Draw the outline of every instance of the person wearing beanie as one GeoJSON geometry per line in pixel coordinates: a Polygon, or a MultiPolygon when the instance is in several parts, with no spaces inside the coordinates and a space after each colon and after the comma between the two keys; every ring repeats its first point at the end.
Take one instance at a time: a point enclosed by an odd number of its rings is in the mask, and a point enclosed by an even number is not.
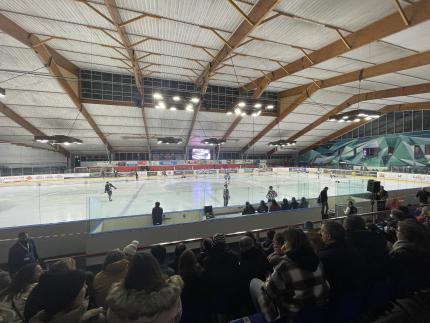
{"type": "Polygon", "coordinates": [[[218,233],[214,235],[213,238],[214,245],[225,245],[226,243],[226,239],[225,235],[221,233],[218,233]]]}
{"type": "Polygon", "coordinates": [[[135,240],[133,240],[130,244],[123,248],[123,251],[125,255],[128,260],[132,260],[130,259],[136,254],[138,249],[139,241],[135,240]]]}
{"type": "Polygon", "coordinates": [[[128,271],[124,279],[113,285],[107,298],[108,309],[107,314],[107,322],[112,323],[176,323],[180,321],[182,313],[181,294],[183,286],[183,282],[180,276],[175,275],[165,280],[157,261],[151,254],[145,253],[139,253],[134,256],[130,262],[128,271]]]}
{"type": "Polygon", "coordinates": [[[75,270],[71,271],[51,273],[48,272],[41,276],[39,282],[40,294],[43,300],[43,310],[30,319],[30,323],[68,323],[85,322],[91,320],[91,322],[101,322],[105,321],[102,313],[102,309],[96,309],[87,311],[87,302],[85,301],[86,287],[85,281],[86,275],[82,272],[75,270]]]}

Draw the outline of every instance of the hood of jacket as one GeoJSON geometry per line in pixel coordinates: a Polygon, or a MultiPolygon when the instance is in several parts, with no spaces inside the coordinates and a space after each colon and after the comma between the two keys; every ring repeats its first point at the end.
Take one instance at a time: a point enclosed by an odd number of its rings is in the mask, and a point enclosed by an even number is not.
{"type": "Polygon", "coordinates": [[[420,251],[420,250],[419,246],[412,242],[411,242],[404,240],[397,240],[393,245],[391,252],[391,253],[405,251],[410,251],[415,252],[420,251]]]}
{"type": "Polygon", "coordinates": [[[119,318],[125,320],[130,319],[135,320],[141,317],[152,317],[159,313],[171,309],[177,302],[180,297],[183,286],[183,282],[179,275],[174,275],[169,278],[164,286],[160,290],[148,293],[143,290],[139,291],[133,290],[127,290],[124,288],[123,281],[114,284],[106,300],[111,311],[119,318]]]}
{"type": "Polygon", "coordinates": [[[311,272],[315,272],[317,269],[319,264],[319,260],[318,256],[314,253],[312,249],[306,250],[301,249],[303,250],[295,249],[297,250],[290,250],[286,252],[286,256],[291,260],[300,268],[307,271],[311,272]]]}
{"type": "Polygon", "coordinates": [[[128,260],[124,259],[123,259],[116,262],[110,264],[106,266],[106,267],[104,270],[105,272],[113,274],[117,274],[121,273],[125,271],[128,265],[128,260]]]}

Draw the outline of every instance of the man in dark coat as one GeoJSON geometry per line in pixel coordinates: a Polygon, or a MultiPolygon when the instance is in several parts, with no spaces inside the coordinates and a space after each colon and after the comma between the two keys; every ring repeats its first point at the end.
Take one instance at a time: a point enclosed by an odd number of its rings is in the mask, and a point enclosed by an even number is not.
{"type": "Polygon", "coordinates": [[[156,202],[155,205],[155,206],[152,210],[152,215],[153,223],[154,227],[156,225],[161,225],[162,223],[163,210],[160,206],[160,202],[156,202]]]}
{"type": "Polygon", "coordinates": [[[327,196],[328,187],[326,187],[320,192],[319,201],[320,205],[321,203],[321,211],[322,219],[324,219],[328,218],[328,212],[329,208],[328,201],[328,194],[327,196]]]}
{"type": "Polygon", "coordinates": [[[14,275],[19,269],[25,265],[30,263],[34,263],[38,262],[39,258],[35,244],[33,240],[29,238],[28,234],[25,232],[21,232],[18,236],[18,240],[9,250],[9,259],[8,257],[9,272],[14,275]]]}

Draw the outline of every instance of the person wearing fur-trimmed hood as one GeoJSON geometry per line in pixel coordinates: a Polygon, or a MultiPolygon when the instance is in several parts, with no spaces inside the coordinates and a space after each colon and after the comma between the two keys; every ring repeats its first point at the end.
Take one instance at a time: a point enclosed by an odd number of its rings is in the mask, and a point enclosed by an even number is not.
{"type": "Polygon", "coordinates": [[[134,255],[131,261],[127,275],[123,280],[113,285],[111,290],[107,298],[108,309],[107,316],[107,322],[112,323],[176,323],[180,321],[182,313],[182,307],[180,298],[183,286],[183,282],[180,276],[174,275],[165,281],[157,261],[151,254],[143,253],[134,255]]]}

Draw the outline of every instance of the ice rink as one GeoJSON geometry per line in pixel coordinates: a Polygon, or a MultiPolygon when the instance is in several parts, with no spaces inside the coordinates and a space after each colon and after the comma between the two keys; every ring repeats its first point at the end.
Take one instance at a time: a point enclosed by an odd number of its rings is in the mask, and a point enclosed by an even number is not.
{"type": "MultiPolygon", "coordinates": [[[[0,184],[0,227],[9,227],[21,225],[52,223],[93,218],[126,216],[150,213],[155,201],[159,201],[165,212],[201,208],[205,205],[211,205],[215,207],[223,206],[223,191],[224,179],[223,175],[201,175],[197,177],[140,178],[137,182],[134,178],[124,178],[112,179],[112,183],[118,188],[113,191],[113,201],[109,202],[104,190],[105,179],[79,179],[11,185],[0,184]]],[[[294,173],[279,175],[272,173],[261,173],[257,174],[232,174],[229,187],[231,198],[229,205],[242,205],[247,201],[256,203],[265,198],[269,185],[273,185],[278,194],[278,201],[285,197],[290,200],[293,196],[298,199],[304,196],[308,198],[316,198],[323,187],[328,186],[330,196],[351,194],[366,192],[367,178],[333,178],[302,173],[294,173]]],[[[420,183],[408,182],[399,182],[387,180],[381,182],[388,191],[403,188],[420,187],[420,183]]]]}

